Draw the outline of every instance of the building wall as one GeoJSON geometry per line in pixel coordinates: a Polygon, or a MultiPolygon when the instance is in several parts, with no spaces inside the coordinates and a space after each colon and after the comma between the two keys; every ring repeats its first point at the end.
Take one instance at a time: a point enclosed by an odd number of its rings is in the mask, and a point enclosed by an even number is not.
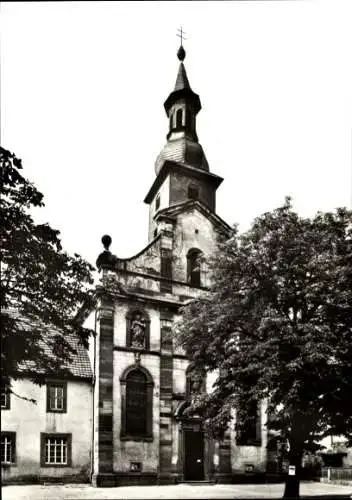
{"type": "Polygon", "coordinates": [[[16,432],[16,463],[9,466],[2,466],[2,480],[39,480],[46,477],[85,481],[89,480],[91,463],[92,421],[92,387],[90,382],[82,381],[67,381],[67,413],[47,413],[46,408],[46,386],[38,386],[27,380],[13,381],[13,391],[17,394],[36,400],[36,404],[19,398],[11,394],[11,409],[1,411],[2,424],[0,429],[4,432],[16,432]],[[71,467],[62,466],[48,467],[41,467],[41,433],[67,433],[72,434],[72,460],[71,467]]]}
{"type": "Polygon", "coordinates": [[[181,202],[185,201],[190,198],[188,198],[188,189],[191,184],[197,186],[199,190],[199,198],[197,198],[215,213],[215,191],[213,186],[204,180],[203,182],[198,179],[194,179],[188,175],[182,174],[178,172],[173,172],[171,176],[170,183],[170,205],[181,202]]]}
{"type": "MultiPolygon", "coordinates": [[[[214,253],[217,247],[217,235],[213,223],[196,209],[191,210],[193,211],[183,213],[178,216],[174,234],[173,263],[173,278],[178,281],[187,282],[187,253],[192,248],[197,248],[201,250],[206,258],[214,253]]],[[[206,287],[209,283],[205,283],[206,287]]]]}

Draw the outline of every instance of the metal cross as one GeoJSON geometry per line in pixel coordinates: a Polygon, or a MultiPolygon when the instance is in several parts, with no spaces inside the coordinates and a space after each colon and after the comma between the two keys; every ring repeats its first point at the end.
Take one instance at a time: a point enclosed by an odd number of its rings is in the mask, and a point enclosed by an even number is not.
{"type": "Polygon", "coordinates": [[[178,30],[177,36],[180,37],[181,41],[181,47],[183,44],[183,40],[186,40],[187,38],[185,36],[186,33],[183,30],[181,25],[181,28],[179,29],[178,30]]]}

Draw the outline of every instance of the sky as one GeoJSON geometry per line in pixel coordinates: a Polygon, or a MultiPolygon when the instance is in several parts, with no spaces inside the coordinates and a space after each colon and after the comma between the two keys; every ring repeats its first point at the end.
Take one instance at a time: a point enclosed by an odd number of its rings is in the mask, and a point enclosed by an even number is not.
{"type": "Polygon", "coordinates": [[[281,205],[286,195],[292,196],[294,209],[304,216],[352,204],[352,0],[288,0],[252,1],[136,2],[56,2],[4,3],[0,5],[1,107],[1,145],[23,160],[23,174],[44,193],[45,207],[35,211],[35,219],[60,230],[64,248],[71,253],[79,253],[93,264],[102,250],[101,235],[110,234],[112,238],[111,250],[119,257],[130,257],[147,245],[148,206],[142,202],[155,178],[154,163],[166,140],[169,124],[162,104],[174,87],[178,66],[177,53],[179,38],[175,35],[181,24],[187,35],[185,64],[192,89],[201,96],[202,107],[197,122],[197,131],[212,172],[225,178],[217,193],[217,214],[230,224],[238,223],[241,232],[248,229],[254,217],[281,205]]]}

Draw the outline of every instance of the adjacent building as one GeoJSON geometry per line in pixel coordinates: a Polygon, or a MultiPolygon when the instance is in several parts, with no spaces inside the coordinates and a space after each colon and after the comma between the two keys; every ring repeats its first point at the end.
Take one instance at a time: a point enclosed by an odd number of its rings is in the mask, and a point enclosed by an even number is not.
{"type": "MultiPolygon", "coordinates": [[[[39,375],[34,363],[23,364],[19,371],[20,379],[12,381],[12,393],[1,391],[1,471],[3,483],[16,482],[44,482],[49,481],[86,482],[90,480],[91,463],[92,423],[92,371],[87,351],[78,342],[76,337],[72,334],[68,341],[77,352],[69,366],[69,372],[59,378],[48,378],[44,370],[39,373],[42,385],[35,384],[30,380],[31,371],[39,375]]],[[[46,331],[48,338],[56,334],[55,330],[51,328],[46,331]]]]}

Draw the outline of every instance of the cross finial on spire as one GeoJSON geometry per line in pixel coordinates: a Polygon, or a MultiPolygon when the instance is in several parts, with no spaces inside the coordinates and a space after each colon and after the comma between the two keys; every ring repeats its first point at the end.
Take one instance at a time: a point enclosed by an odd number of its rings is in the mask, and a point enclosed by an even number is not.
{"type": "Polygon", "coordinates": [[[185,59],[186,53],[183,47],[183,40],[186,40],[185,33],[183,30],[182,25],[180,29],[178,29],[178,31],[177,36],[180,37],[181,40],[181,44],[177,54],[178,57],[181,62],[185,59]]]}
{"type": "Polygon", "coordinates": [[[181,42],[181,46],[183,46],[183,40],[186,40],[187,38],[185,36],[186,33],[183,31],[182,24],[181,26],[178,30],[177,36],[180,37],[181,42]]]}

